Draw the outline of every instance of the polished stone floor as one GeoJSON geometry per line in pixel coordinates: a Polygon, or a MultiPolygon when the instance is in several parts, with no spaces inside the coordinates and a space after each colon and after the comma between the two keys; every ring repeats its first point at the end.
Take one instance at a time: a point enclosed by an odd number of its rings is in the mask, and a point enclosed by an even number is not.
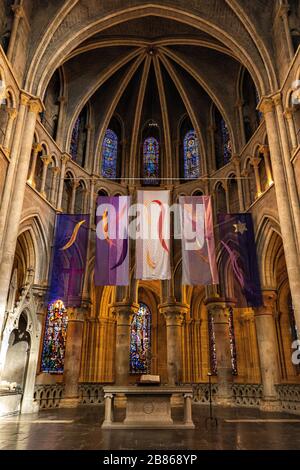
{"type": "MultiPolygon", "coordinates": [[[[47,450],[96,450],[100,449],[127,450],[137,449],[154,450],[194,450],[243,449],[247,450],[278,449],[300,449],[300,416],[288,414],[270,413],[263,413],[253,409],[229,408],[220,408],[213,410],[218,419],[218,427],[205,427],[205,419],[208,414],[208,408],[204,406],[193,407],[193,416],[196,426],[196,430],[165,430],[161,431],[153,430],[101,430],[101,423],[103,419],[103,407],[83,407],[76,409],[58,409],[46,411],[42,411],[37,414],[14,417],[0,418],[0,450],[47,450]]],[[[174,417],[179,419],[180,412],[176,411],[174,417]]]]}

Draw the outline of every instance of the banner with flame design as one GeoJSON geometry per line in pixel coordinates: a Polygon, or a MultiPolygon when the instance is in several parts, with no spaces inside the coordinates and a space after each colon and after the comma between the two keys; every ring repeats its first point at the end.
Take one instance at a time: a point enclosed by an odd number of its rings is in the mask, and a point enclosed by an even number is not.
{"type": "Polygon", "coordinates": [[[129,252],[128,229],[128,214],[131,200],[130,196],[99,196],[97,201],[96,224],[96,248],[95,271],[95,286],[102,286],[109,285],[116,286],[125,286],[129,285],[129,252]]]}
{"type": "Polygon", "coordinates": [[[46,297],[47,303],[51,303],[60,300],[64,303],[65,307],[77,307],[81,305],[81,300],[86,264],[88,241],[90,216],[85,214],[57,214],[56,219],[55,235],[49,276],[50,282],[48,293],[46,297]]]}
{"type": "Polygon", "coordinates": [[[136,278],[143,280],[163,280],[171,278],[170,259],[170,221],[169,206],[170,192],[165,190],[161,191],[155,191],[147,190],[147,191],[137,191],[137,203],[141,208],[141,212],[138,222],[138,230],[136,242],[136,278]]]}
{"type": "Polygon", "coordinates": [[[218,274],[215,253],[215,246],[213,226],[212,208],[210,196],[179,196],[181,227],[182,253],[182,285],[209,285],[218,283],[218,274]]]}

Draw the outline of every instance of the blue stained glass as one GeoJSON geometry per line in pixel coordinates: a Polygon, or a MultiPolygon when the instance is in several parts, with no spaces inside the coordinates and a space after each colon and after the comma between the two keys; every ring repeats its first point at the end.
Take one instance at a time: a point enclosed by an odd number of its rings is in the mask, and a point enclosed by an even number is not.
{"type": "Polygon", "coordinates": [[[199,148],[198,141],[196,134],[194,130],[189,130],[186,134],[184,138],[184,179],[194,179],[199,178],[200,174],[199,148]]]}
{"type": "Polygon", "coordinates": [[[149,373],[151,368],[151,312],[148,306],[140,302],[138,311],[133,318],[131,325],[130,354],[130,372],[134,374],[140,374],[149,373]]]}
{"type": "Polygon", "coordinates": [[[224,165],[228,163],[230,161],[232,153],[232,147],[229,133],[228,128],[226,123],[223,118],[221,121],[222,145],[223,147],[224,165]]]}
{"type": "Polygon", "coordinates": [[[115,132],[107,128],[104,139],[102,149],[102,177],[110,179],[116,179],[117,175],[117,168],[118,146],[118,138],[115,132]]]}
{"type": "Polygon", "coordinates": [[[77,160],[78,152],[79,138],[80,120],[81,122],[80,114],[79,116],[76,120],[73,129],[71,139],[70,149],[70,153],[72,157],[72,158],[75,162],[77,160]]]}
{"type": "Polygon", "coordinates": [[[149,185],[159,185],[159,144],[157,140],[153,137],[148,137],[150,138],[145,139],[143,147],[143,168],[144,184],[149,185]]]}
{"type": "Polygon", "coordinates": [[[61,300],[58,300],[48,306],[44,337],[43,343],[42,360],[41,368],[42,372],[59,373],[63,373],[64,369],[65,347],[66,342],[67,326],[68,321],[66,308],[61,300]]]}

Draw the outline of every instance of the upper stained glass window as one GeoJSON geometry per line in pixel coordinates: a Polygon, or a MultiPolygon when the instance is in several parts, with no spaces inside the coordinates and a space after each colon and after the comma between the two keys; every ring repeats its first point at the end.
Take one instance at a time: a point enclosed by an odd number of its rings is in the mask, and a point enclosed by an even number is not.
{"type": "Polygon", "coordinates": [[[232,147],[228,128],[226,123],[224,119],[222,119],[221,122],[222,143],[223,147],[224,165],[225,165],[230,161],[232,152],[232,147]]]}
{"type": "Polygon", "coordinates": [[[117,168],[118,146],[118,138],[115,132],[107,128],[104,139],[102,149],[102,172],[101,170],[102,177],[110,179],[116,179],[117,175],[117,168]]]}
{"type": "Polygon", "coordinates": [[[159,185],[159,144],[157,140],[153,137],[149,137],[145,139],[143,146],[143,169],[144,185],[159,185]]]}
{"type": "Polygon", "coordinates": [[[48,308],[44,336],[41,368],[42,372],[59,373],[63,373],[64,369],[65,347],[66,342],[67,326],[68,321],[66,308],[61,300],[57,300],[57,301],[49,305],[48,308]]]}
{"type": "Polygon", "coordinates": [[[142,374],[150,372],[151,364],[151,312],[148,306],[144,303],[140,303],[138,312],[134,316],[131,325],[130,354],[130,372],[134,374],[142,374]]]}
{"type": "Polygon", "coordinates": [[[79,115],[75,122],[72,133],[71,140],[70,149],[70,153],[72,157],[72,158],[75,162],[77,160],[78,150],[79,137],[80,123],[80,117],[79,115]]]}
{"type": "Polygon", "coordinates": [[[184,138],[184,179],[194,179],[199,177],[200,175],[199,149],[198,140],[196,134],[194,130],[189,130],[186,134],[184,138]]]}
{"type": "Polygon", "coordinates": [[[80,166],[84,167],[85,163],[85,159],[87,139],[87,131],[86,127],[87,123],[87,107],[85,106],[80,113],[78,117],[75,122],[72,132],[70,147],[70,153],[73,161],[77,162],[80,166]]]}

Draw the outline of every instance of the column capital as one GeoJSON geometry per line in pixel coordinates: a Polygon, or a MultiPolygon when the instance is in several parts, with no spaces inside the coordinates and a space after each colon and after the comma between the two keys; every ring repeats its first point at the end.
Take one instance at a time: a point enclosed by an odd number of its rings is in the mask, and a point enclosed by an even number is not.
{"type": "Polygon", "coordinates": [[[55,166],[54,167],[53,165],[52,170],[54,174],[54,176],[58,176],[56,175],[60,174],[61,171],[59,167],[55,166]]]}
{"type": "Polygon", "coordinates": [[[83,322],[86,316],[86,310],[88,310],[84,307],[74,307],[69,309],[67,309],[68,321],[79,322],[83,322]]]}
{"type": "Polygon", "coordinates": [[[287,107],[284,112],[285,113],[283,113],[286,119],[288,119],[288,120],[293,118],[294,110],[292,107],[287,107]]]}
{"type": "Polygon", "coordinates": [[[166,325],[169,326],[179,326],[181,325],[189,310],[189,309],[188,305],[184,304],[175,303],[165,303],[158,306],[159,312],[164,315],[164,317],[166,321],[166,325]]]}
{"type": "Polygon", "coordinates": [[[234,154],[233,156],[232,154],[231,161],[236,165],[234,166],[238,166],[239,167],[241,162],[240,157],[238,154],[234,154]]]}
{"type": "Polygon", "coordinates": [[[28,103],[30,99],[30,98],[27,93],[23,92],[21,92],[20,95],[20,104],[26,106],[28,103]]]}
{"type": "Polygon", "coordinates": [[[235,303],[233,300],[219,297],[214,297],[212,298],[207,298],[204,302],[209,312],[213,317],[215,323],[227,323],[228,321],[229,313],[229,309],[230,307],[234,307],[235,303]]]}
{"type": "Polygon", "coordinates": [[[62,164],[63,163],[65,164],[71,160],[71,156],[67,153],[63,153],[61,157],[62,164]]]}
{"type": "Polygon", "coordinates": [[[9,115],[10,119],[14,120],[17,116],[18,112],[17,112],[16,108],[7,108],[7,112],[9,115]]]}
{"type": "Polygon", "coordinates": [[[274,101],[275,106],[282,106],[282,96],[281,92],[279,92],[275,93],[272,97],[273,103],[274,101]]]}
{"type": "Polygon", "coordinates": [[[266,144],[262,144],[258,147],[260,148],[258,149],[261,154],[262,152],[265,156],[265,153],[269,154],[269,146],[266,144]]]}
{"type": "Polygon", "coordinates": [[[266,290],[262,291],[262,298],[263,302],[262,306],[255,309],[255,316],[268,315],[274,316],[277,297],[277,292],[274,290],[266,290]]]}
{"type": "Polygon", "coordinates": [[[271,97],[265,97],[264,98],[263,97],[258,105],[257,109],[264,114],[266,114],[272,112],[274,108],[274,103],[271,97]]]}
{"type": "Polygon", "coordinates": [[[138,304],[130,303],[117,302],[115,303],[110,305],[110,310],[113,317],[116,318],[118,324],[123,324],[124,321],[126,324],[131,323],[132,316],[138,312],[139,306],[138,304]]]}
{"type": "Polygon", "coordinates": [[[32,147],[33,150],[37,153],[42,151],[43,149],[42,145],[39,143],[34,143],[32,147]]]}
{"type": "Polygon", "coordinates": [[[252,166],[257,168],[259,165],[261,161],[262,160],[258,157],[251,157],[251,158],[250,162],[252,166]]]}
{"type": "Polygon", "coordinates": [[[43,111],[44,109],[44,107],[40,99],[38,98],[31,98],[28,103],[29,111],[37,115],[39,113],[43,111]]]}
{"type": "Polygon", "coordinates": [[[24,15],[24,10],[22,5],[12,5],[11,8],[13,12],[15,17],[22,18],[24,15]]]}
{"type": "Polygon", "coordinates": [[[48,166],[51,162],[52,160],[51,155],[43,155],[42,157],[41,155],[41,160],[42,160],[44,165],[48,166]]]}

